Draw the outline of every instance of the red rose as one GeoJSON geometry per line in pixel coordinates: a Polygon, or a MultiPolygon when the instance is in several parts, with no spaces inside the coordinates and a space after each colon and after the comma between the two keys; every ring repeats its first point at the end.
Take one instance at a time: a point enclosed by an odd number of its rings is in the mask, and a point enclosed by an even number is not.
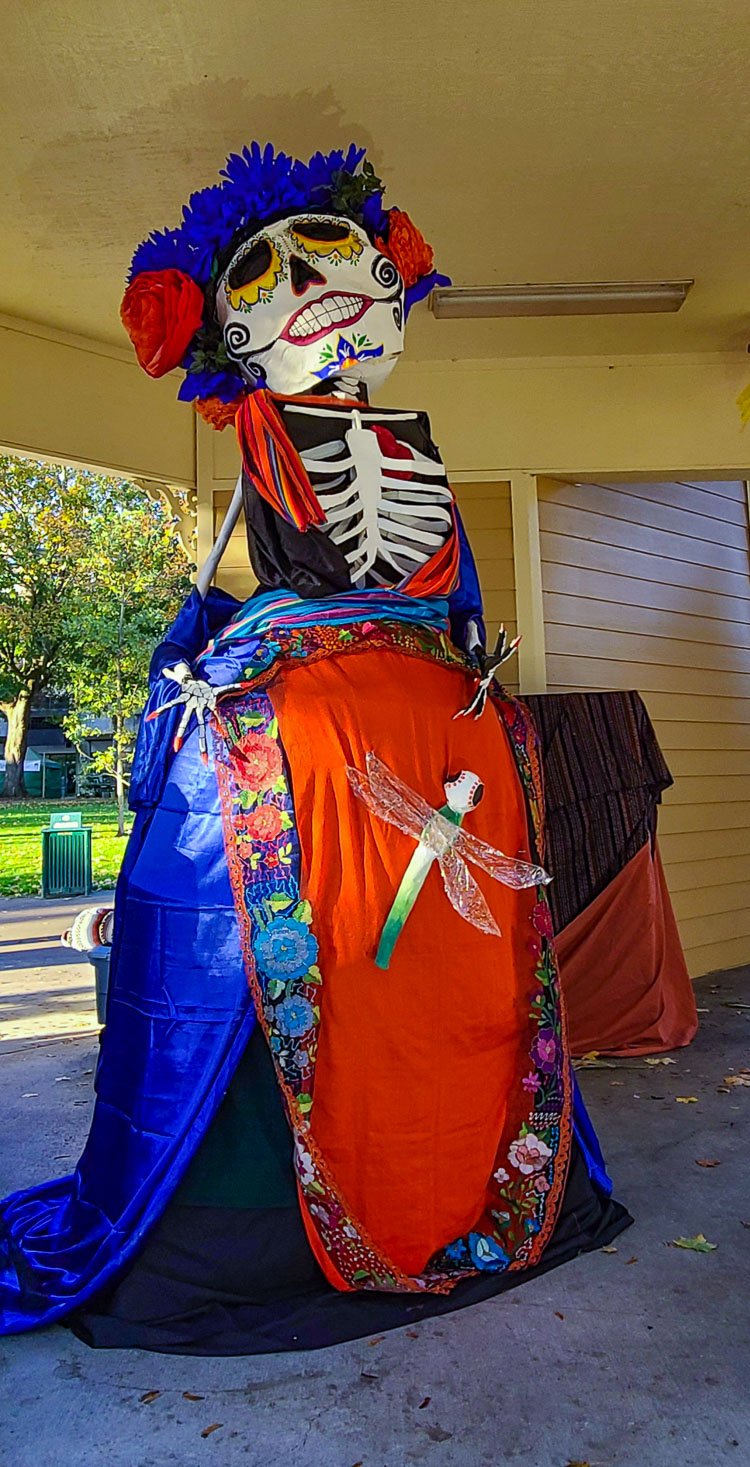
{"type": "Polygon", "coordinates": [[[282,831],[282,824],[281,813],[275,805],[267,804],[258,807],[246,815],[244,822],[245,829],[252,838],[261,842],[266,843],[273,841],[282,831]]]}
{"type": "Polygon", "coordinates": [[[145,271],[135,277],[126,290],[121,307],[121,319],[134,345],[139,363],[150,376],[157,378],[170,371],[181,362],[193,337],[203,322],[204,296],[200,288],[188,275],[174,268],[161,271],[145,271]]]}
{"type": "Polygon", "coordinates": [[[196,410],[210,425],[219,431],[234,423],[238,411],[244,399],[240,396],[225,404],[219,397],[214,396],[209,398],[197,399],[195,403],[196,410]]]}
{"type": "Polygon", "coordinates": [[[427,243],[419,230],[404,211],[393,208],[388,211],[389,226],[387,242],[376,240],[377,247],[395,264],[407,288],[414,285],[419,280],[430,272],[433,266],[433,250],[427,243]]]}
{"type": "Polygon", "coordinates": [[[243,783],[250,789],[257,792],[262,792],[271,788],[284,771],[280,749],[270,736],[249,732],[231,750],[231,758],[243,783]]]}

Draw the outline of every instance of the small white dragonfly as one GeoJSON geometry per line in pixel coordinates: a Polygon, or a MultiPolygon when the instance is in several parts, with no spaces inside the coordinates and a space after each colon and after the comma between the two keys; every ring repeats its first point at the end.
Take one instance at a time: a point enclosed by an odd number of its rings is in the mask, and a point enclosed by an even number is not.
{"type": "Polygon", "coordinates": [[[375,814],[419,842],[408,866],[383,929],[375,961],[380,968],[387,968],[396,942],[434,861],[438,862],[448,899],[461,916],[485,933],[498,937],[502,935],[483,895],[467,866],[469,860],[502,884],[517,889],[549,884],[551,878],[542,867],[508,856],[461,828],[464,818],[482,800],[485,788],[477,775],[468,770],[444,782],[446,805],[437,810],[389,769],[372,751],[366,757],[366,774],[347,765],[347,775],[355,795],[375,814]]]}

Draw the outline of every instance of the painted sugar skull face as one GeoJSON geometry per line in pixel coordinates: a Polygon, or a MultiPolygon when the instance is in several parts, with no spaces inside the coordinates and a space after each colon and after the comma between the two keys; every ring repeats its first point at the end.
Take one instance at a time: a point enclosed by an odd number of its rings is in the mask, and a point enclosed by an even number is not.
{"type": "Polygon", "coordinates": [[[363,381],[375,389],[387,378],[403,348],[404,284],[394,264],[371,244],[363,229],[343,215],[298,213],[261,230],[239,246],[217,286],[217,310],[228,354],[251,384],[265,383],[274,392],[300,395],[320,383],[343,376],[363,381]]]}

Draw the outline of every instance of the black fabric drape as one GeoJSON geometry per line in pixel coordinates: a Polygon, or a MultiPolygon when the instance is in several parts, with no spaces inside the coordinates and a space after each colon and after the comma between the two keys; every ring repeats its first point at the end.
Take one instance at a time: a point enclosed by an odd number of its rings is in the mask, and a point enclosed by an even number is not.
{"type": "Polygon", "coordinates": [[[555,930],[560,931],[607,886],[644,844],[655,837],[658,804],[664,790],[673,783],[643,701],[635,690],[535,695],[524,698],[540,734],[546,805],[546,865],[554,879],[548,891],[555,930]]]}

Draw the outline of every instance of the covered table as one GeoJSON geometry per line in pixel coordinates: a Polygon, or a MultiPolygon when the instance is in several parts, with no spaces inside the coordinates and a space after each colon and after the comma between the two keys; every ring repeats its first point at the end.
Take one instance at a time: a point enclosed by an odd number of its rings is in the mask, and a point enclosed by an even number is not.
{"type": "Polygon", "coordinates": [[[537,695],[525,698],[540,735],[545,788],[547,833],[546,864],[553,876],[550,900],[567,1009],[572,1053],[580,1055],[594,1050],[619,1055],[659,1052],[690,1043],[698,1027],[695,1003],[656,841],[657,812],[663,791],[673,783],[645,707],[637,691],[611,691],[537,695]]]}

